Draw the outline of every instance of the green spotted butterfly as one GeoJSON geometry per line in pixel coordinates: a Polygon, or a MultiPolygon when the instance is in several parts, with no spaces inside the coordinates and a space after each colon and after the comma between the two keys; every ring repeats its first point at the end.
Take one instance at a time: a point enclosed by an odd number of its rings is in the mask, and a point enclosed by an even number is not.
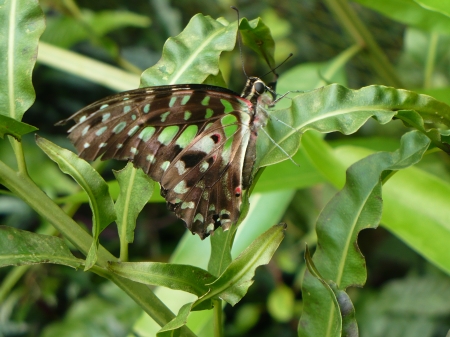
{"type": "Polygon", "coordinates": [[[69,131],[69,137],[83,159],[93,160],[102,155],[102,159],[130,160],[161,185],[161,194],[166,200],[169,209],[185,222],[186,226],[192,233],[196,233],[203,239],[220,226],[225,230],[238,221],[242,200],[242,194],[251,184],[256,154],[256,142],[259,130],[266,125],[267,117],[266,108],[273,104],[275,97],[273,90],[257,77],[249,77],[241,95],[222,87],[200,84],[187,84],[149,87],[123,92],[103,99],[84,108],[59,124],[72,120],[76,123],[69,131]]]}

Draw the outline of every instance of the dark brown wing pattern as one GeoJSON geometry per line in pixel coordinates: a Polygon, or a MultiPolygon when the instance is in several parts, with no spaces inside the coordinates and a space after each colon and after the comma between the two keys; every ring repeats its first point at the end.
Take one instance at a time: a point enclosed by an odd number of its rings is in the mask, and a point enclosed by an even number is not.
{"type": "Polygon", "coordinates": [[[166,199],[169,208],[186,223],[186,227],[203,239],[219,226],[227,229],[239,219],[242,196],[242,172],[247,148],[251,132],[250,126],[253,116],[253,106],[251,102],[226,89],[201,85],[176,85],[138,89],[111,96],[88,106],[64,121],[73,120],[77,123],[69,130],[69,138],[74,144],[81,158],[93,160],[102,155],[102,160],[109,159],[132,160],[135,166],[142,168],[150,177],[161,184],[161,193],[166,199]]]}

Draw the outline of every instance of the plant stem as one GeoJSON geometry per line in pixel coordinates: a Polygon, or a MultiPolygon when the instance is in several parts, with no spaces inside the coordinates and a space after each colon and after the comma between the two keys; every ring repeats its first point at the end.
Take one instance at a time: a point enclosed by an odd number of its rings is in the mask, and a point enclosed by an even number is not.
{"type": "Polygon", "coordinates": [[[354,40],[360,46],[367,50],[370,64],[374,69],[376,73],[385,83],[385,84],[397,87],[402,87],[402,84],[400,80],[396,75],[396,71],[365,25],[359,18],[351,6],[349,5],[347,0],[325,0],[325,2],[329,8],[347,32],[354,40]]]}
{"type": "MultiPolygon", "coordinates": [[[[24,201],[40,215],[47,220],[66,238],[79,250],[86,256],[92,243],[92,237],[84,230],[57,205],[26,175],[18,173],[13,170],[0,160],[0,183],[24,201]]],[[[95,271],[114,282],[134,300],[151,317],[161,326],[165,325],[175,317],[171,310],[152,292],[148,286],[122,278],[108,271],[108,261],[117,261],[117,258],[99,244],[97,264],[95,271]]],[[[181,336],[194,336],[196,335],[185,326],[181,330],[181,336]]]]}
{"type": "Polygon", "coordinates": [[[431,36],[428,51],[427,56],[424,73],[424,85],[423,83],[424,88],[430,88],[432,83],[432,78],[434,70],[436,54],[439,37],[440,36],[436,33],[431,33],[431,36]]]}
{"type": "Polygon", "coordinates": [[[20,173],[24,175],[28,175],[26,164],[23,151],[22,143],[10,136],[9,135],[9,139],[14,151],[17,163],[19,173],[20,173]]]}
{"type": "Polygon", "coordinates": [[[223,335],[223,319],[222,315],[223,311],[222,304],[222,300],[218,299],[212,300],[213,304],[213,314],[214,320],[213,324],[214,328],[214,337],[222,337],[223,335]]]}
{"type": "Polygon", "coordinates": [[[120,258],[119,258],[121,262],[127,262],[128,260],[128,243],[126,239],[126,237],[121,237],[120,240],[120,258]]]}

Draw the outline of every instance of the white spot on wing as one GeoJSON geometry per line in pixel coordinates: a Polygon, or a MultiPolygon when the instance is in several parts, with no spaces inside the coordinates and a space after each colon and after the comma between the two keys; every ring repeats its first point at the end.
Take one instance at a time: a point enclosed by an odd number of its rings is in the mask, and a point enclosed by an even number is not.
{"type": "Polygon", "coordinates": [[[184,180],[180,182],[174,187],[174,191],[178,194],[185,194],[188,190],[187,185],[186,187],[186,183],[184,180]]]}

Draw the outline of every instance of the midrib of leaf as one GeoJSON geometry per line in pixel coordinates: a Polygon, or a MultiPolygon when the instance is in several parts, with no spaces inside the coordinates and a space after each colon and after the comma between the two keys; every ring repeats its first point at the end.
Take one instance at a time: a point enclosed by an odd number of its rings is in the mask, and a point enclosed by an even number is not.
{"type": "MultiPolygon", "coordinates": [[[[336,277],[336,283],[339,288],[340,286],[340,281],[341,283],[344,267],[345,257],[348,256],[348,252],[351,242],[352,235],[347,235],[347,237],[342,255],[343,258],[340,259],[340,261],[336,277]]],[[[362,206],[360,206],[352,224],[352,229],[350,233],[354,233],[353,232],[356,226],[358,220],[367,201],[371,194],[370,194],[363,200],[365,201],[359,204],[362,206]]]]}
{"type": "MultiPolygon", "coordinates": [[[[315,122],[321,120],[331,117],[342,115],[344,115],[348,113],[357,112],[361,110],[359,107],[351,109],[342,109],[331,113],[323,114],[315,118],[309,119],[304,123],[297,126],[293,126],[293,129],[285,133],[283,137],[277,140],[278,145],[287,139],[297,132],[301,132],[301,129],[307,125],[315,122]]],[[[388,110],[379,105],[375,105],[363,110],[368,110],[376,112],[378,111],[382,112],[388,110]]],[[[274,144],[268,152],[269,152],[276,148],[274,144]]]]}
{"type": "Polygon", "coordinates": [[[15,16],[17,0],[11,0],[11,3],[9,17],[8,45],[8,50],[7,54],[8,60],[8,81],[9,103],[9,113],[11,118],[15,118],[15,107],[14,100],[15,102],[14,87],[14,44],[15,40],[14,38],[15,34],[15,29],[14,29],[16,21],[16,14],[15,16]]]}
{"type": "MultiPolygon", "coordinates": [[[[234,287],[237,283],[242,277],[244,275],[251,269],[252,269],[255,263],[266,250],[266,247],[272,244],[273,237],[279,233],[275,231],[274,235],[272,235],[270,240],[267,240],[266,244],[264,245],[264,249],[261,249],[261,247],[258,249],[260,253],[258,255],[254,255],[252,259],[250,259],[250,263],[246,264],[249,267],[245,268],[242,268],[240,272],[236,274],[233,278],[222,287],[208,293],[205,297],[201,298],[202,303],[203,301],[213,297],[217,294],[222,292],[228,288],[234,287]]],[[[208,285],[213,285],[214,283],[214,282],[210,284],[208,285]]]]}
{"type": "Polygon", "coordinates": [[[122,218],[122,238],[127,241],[126,237],[127,229],[129,225],[130,224],[126,223],[128,217],[127,216],[130,205],[131,196],[135,179],[137,171],[137,169],[133,169],[130,178],[126,193],[126,200],[123,211],[122,218]]]}
{"type": "Polygon", "coordinates": [[[176,76],[168,83],[170,84],[177,84],[178,79],[180,78],[189,66],[191,66],[196,58],[214,38],[218,35],[223,33],[223,30],[227,28],[225,25],[224,28],[219,30],[211,35],[201,44],[199,48],[195,49],[197,50],[187,58],[187,62],[184,63],[179,69],[176,76]]]}
{"type": "MultiPolygon", "coordinates": [[[[70,173],[74,178],[85,190],[89,197],[89,201],[92,206],[92,210],[94,217],[94,224],[92,225],[96,226],[98,232],[100,229],[100,223],[98,223],[99,220],[96,215],[100,213],[98,207],[95,196],[94,195],[89,187],[89,183],[84,179],[83,175],[79,175],[77,169],[68,161],[62,156],[60,156],[62,164],[63,163],[65,163],[66,167],[70,169],[71,170],[68,170],[70,173]]],[[[57,156],[59,155],[55,154],[53,154],[57,156]]]]}
{"type": "Polygon", "coordinates": [[[36,258],[44,260],[53,261],[57,260],[64,261],[82,263],[85,261],[81,261],[75,258],[55,256],[55,255],[40,254],[36,254],[32,253],[34,254],[23,254],[3,255],[2,253],[0,260],[6,260],[11,259],[9,260],[26,259],[30,259],[30,255],[32,258],[36,258]]]}
{"type": "Polygon", "coordinates": [[[218,271],[219,271],[218,275],[219,275],[223,272],[222,268],[224,260],[225,253],[226,253],[229,242],[229,240],[231,237],[232,236],[230,232],[227,236],[226,245],[224,245],[225,249],[222,250],[220,262],[218,271]]]}
{"type": "Polygon", "coordinates": [[[192,288],[196,290],[198,294],[202,294],[204,290],[200,287],[196,286],[196,284],[188,281],[187,282],[185,277],[180,278],[161,275],[157,273],[151,272],[144,272],[133,270],[133,274],[139,276],[143,279],[149,278],[147,277],[150,276],[155,280],[156,279],[160,280],[161,284],[166,283],[169,281],[171,281],[178,284],[184,284],[188,286],[188,288],[192,288]]]}

